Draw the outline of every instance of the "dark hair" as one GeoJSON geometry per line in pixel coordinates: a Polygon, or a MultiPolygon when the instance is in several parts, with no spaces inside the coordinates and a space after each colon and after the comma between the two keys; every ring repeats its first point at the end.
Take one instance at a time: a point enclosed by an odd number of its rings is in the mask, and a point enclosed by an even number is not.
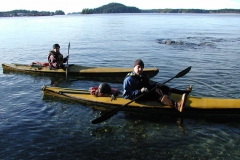
{"type": "Polygon", "coordinates": [[[137,59],[134,63],[134,67],[137,65],[139,65],[143,67],[144,69],[144,63],[141,59],[137,59]]]}
{"type": "Polygon", "coordinates": [[[54,44],[53,47],[53,49],[58,48],[60,48],[60,45],[58,44],[54,44]]]}

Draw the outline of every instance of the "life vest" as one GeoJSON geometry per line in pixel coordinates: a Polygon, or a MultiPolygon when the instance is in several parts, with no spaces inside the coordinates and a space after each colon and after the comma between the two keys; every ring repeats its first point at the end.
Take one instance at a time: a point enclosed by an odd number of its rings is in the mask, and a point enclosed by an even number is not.
{"type": "Polygon", "coordinates": [[[58,66],[62,64],[63,64],[63,58],[62,54],[58,52],[50,51],[48,57],[48,61],[50,64],[53,63],[57,63],[58,65],[58,66]],[[50,62],[50,58],[51,54],[54,58],[53,57],[53,62],[50,62]]]}
{"type": "Polygon", "coordinates": [[[139,82],[137,86],[137,89],[141,89],[143,87],[148,87],[149,85],[150,80],[149,79],[148,75],[144,74],[144,73],[140,75],[135,74],[137,73],[131,72],[127,74],[125,78],[126,79],[128,77],[133,77],[139,80],[139,82]]]}

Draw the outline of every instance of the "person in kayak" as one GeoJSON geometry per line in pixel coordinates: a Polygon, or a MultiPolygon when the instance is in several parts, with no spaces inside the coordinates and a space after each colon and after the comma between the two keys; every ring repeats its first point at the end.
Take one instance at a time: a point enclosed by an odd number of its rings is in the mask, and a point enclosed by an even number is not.
{"type": "Polygon", "coordinates": [[[150,100],[148,99],[160,101],[162,104],[170,106],[176,109],[180,112],[182,112],[187,96],[192,90],[192,86],[190,86],[185,90],[181,90],[169,87],[160,83],[154,82],[150,82],[149,77],[145,74],[143,72],[144,67],[144,63],[141,59],[137,59],[134,63],[134,65],[133,72],[127,74],[124,80],[123,85],[123,95],[125,99],[131,99],[131,100],[143,94],[147,93],[146,95],[140,98],[140,100],[150,100]],[[172,99],[169,97],[171,93],[180,94],[182,94],[182,98],[181,100],[177,102],[172,99]],[[153,91],[148,93],[146,92],[157,86],[156,90],[153,91]]]}
{"type": "Polygon", "coordinates": [[[63,56],[60,52],[60,45],[58,44],[54,44],[53,46],[53,50],[50,51],[48,56],[48,60],[50,69],[55,69],[64,68],[63,62],[64,63],[66,63],[69,57],[70,56],[66,56],[64,59],[63,56]]]}

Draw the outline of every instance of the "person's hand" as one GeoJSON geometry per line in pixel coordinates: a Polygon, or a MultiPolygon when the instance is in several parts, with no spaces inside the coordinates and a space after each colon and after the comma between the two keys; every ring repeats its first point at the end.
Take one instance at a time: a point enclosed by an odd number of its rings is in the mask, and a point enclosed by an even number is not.
{"type": "Polygon", "coordinates": [[[69,55],[68,55],[64,58],[68,59],[69,57],[69,55]]]}
{"type": "Polygon", "coordinates": [[[143,87],[140,91],[143,93],[146,92],[148,92],[148,88],[143,87]]]}

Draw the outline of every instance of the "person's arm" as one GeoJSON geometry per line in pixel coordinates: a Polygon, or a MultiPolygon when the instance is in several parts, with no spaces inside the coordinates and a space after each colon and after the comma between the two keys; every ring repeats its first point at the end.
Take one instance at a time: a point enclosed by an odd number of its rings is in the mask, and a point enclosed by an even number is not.
{"type": "Polygon", "coordinates": [[[137,84],[138,82],[131,77],[128,77],[124,80],[123,85],[123,95],[125,99],[133,99],[140,95],[141,94],[141,90],[138,90],[137,88],[137,84]]]}
{"type": "Polygon", "coordinates": [[[63,59],[63,63],[66,63],[69,57],[68,55],[64,58],[63,59]]]}
{"type": "Polygon", "coordinates": [[[53,57],[54,56],[50,55],[48,60],[51,65],[53,62],[53,57]]]}
{"type": "Polygon", "coordinates": [[[48,62],[49,60],[50,69],[53,69],[57,67],[57,63],[55,62],[54,57],[55,56],[51,55],[50,54],[49,58],[48,62]]]}

